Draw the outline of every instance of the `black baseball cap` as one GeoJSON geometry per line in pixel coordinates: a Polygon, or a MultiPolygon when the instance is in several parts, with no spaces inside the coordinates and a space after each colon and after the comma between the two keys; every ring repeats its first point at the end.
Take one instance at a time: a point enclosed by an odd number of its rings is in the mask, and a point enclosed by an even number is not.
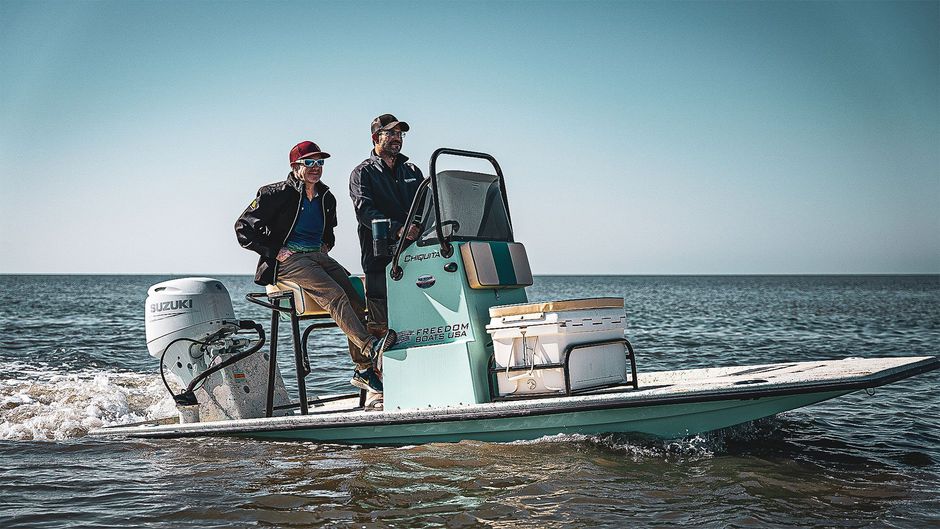
{"type": "Polygon", "coordinates": [[[371,133],[374,134],[381,130],[390,130],[399,125],[401,131],[405,132],[409,131],[410,127],[406,122],[397,120],[396,116],[389,114],[384,114],[374,119],[371,125],[371,133]]]}

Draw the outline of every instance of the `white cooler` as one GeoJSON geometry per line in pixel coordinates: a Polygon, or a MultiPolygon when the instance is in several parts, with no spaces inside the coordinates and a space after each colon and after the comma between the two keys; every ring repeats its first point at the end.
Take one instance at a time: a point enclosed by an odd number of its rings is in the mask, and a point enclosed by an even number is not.
{"type": "MultiPolygon", "coordinates": [[[[492,337],[499,396],[566,393],[565,379],[563,366],[538,368],[547,364],[564,364],[564,352],[568,346],[624,338],[625,316],[623,298],[594,298],[490,307],[491,323],[485,328],[492,337]],[[506,368],[527,368],[522,370],[506,368]]],[[[628,382],[625,347],[622,341],[574,349],[569,355],[569,382],[571,391],[618,384],[628,382]]]]}

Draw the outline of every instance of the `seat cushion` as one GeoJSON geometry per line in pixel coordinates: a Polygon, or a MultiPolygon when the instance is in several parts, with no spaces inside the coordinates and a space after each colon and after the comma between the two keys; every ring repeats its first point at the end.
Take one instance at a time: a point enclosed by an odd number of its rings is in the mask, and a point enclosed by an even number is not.
{"type": "MultiPolygon", "coordinates": [[[[288,290],[293,292],[294,296],[296,312],[298,316],[319,316],[328,314],[328,311],[317,303],[307,290],[292,281],[281,280],[274,285],[266,285],[266,293],[270,295],[280,291],[288,290]]],[[[361,301],[365,299],[364,282],[362,276],[348,276],[361,301]]],[[[280,300],[281,306],[286,306],[286,300],[280,300]]]]}
{"type": "Polygon", "coordinates": [[[524,246],[520,243],[500,242],[473,242],[462,243],[460,250],[466,272],[469,285],[472,289],[485,289],[523,287],[533,285],[533,280],[524,246]]]}
{"type": "Polygon", "coordinates": [[[488,309],[491,317],[500,317],[513,316],[537,313],[613,308],[624,309],[624,298],[603,297],[601,298],[593,298],[551,301],[535,303],[495,306],[488,309]]]}

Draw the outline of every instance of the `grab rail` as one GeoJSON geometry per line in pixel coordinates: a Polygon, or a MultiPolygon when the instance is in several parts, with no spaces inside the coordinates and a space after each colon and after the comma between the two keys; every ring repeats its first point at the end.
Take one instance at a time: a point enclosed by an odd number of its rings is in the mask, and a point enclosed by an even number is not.
{"type": "Polygon", "coordinates": [[[564,348],[562,361],[558,362],[518,366],[495,367],[495,353],[490,357],[488,380],[491,400],[501,400],[548,397],[559,396],[560,391],[538,393],[499,395],[498,390],[494,383],[499,373],[527,372],[556,369],[562,369],[565,383],[564,394],[566,396],[622,386],[630,386],[634,389],[638,389],[637,370],[634,350],[631,343],[625,338],[572,344],[564,348]],[[631,379],[624,382],[594,386],[577,390],[571,390],[570,371],[570,363],[572,352],[585,348],[621,343],[625,346],[626,358],[630,361],[631,379]]]}

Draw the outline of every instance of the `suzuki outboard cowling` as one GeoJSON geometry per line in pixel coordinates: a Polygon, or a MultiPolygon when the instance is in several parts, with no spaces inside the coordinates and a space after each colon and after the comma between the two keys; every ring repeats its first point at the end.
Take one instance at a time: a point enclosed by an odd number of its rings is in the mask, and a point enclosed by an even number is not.
{"type": "Polygon", "coordinates": [[[158,359],[162,358],[172,374],[177,376],[184,386],[205,369],[204,356],[199,343],[215,335],[230,334],[236,332],[234,309],[227,289],[216,279],[196,277],[171,280],[154,285],[149,289],[146,304],[146,338],[150,355],[158,359]]]}
{"type": "MultiPolygon", "coordinates": [[[[146,304],[146,338],[150,355],[160,360],[164,381],[180,408],[182,422],[263,417],[265,413],[269,363],[267,354],[257,353],[264,341],[263,328],[253,322],[236,320],[229,292],[220,281],[211,278],[195,277],[170,280],[154,285],[149,289],[146,304]],[[236,333],[255,328],[258,336],[254,339],[236,333]],[[171,388],[168,379],[180,387],[171,388]],[[198,414],[193,408],[198,400],[198,414]]],[[[274,406],[290,402],[278,370],[274,378],[274,406]]]]}

